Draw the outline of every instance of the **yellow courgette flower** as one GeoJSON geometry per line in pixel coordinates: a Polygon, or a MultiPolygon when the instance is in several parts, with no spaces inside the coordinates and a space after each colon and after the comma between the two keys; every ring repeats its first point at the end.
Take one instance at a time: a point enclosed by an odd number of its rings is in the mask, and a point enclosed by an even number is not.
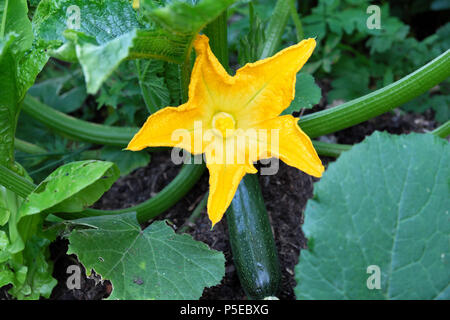
{"type": "Polygon", "coordinates": [[[298,126],[298,119],[290,115],[279,116],[290,104],[295,95],[296,74],[310,57],[316,44],[314,39],[304,40],[281,51],[272,57],[248,64],[238,70],[234,77],[228,74],[211,51],[208,38],[204,35],[199,35],[193,44],[197,55],[191,76],[187,102],[177,107],[167,107],[151,115],[143,126],[128,145],[127,150],[138,151],[148,147],[164,146],[169,147],[180,147],[195,155],[204,153],[210,176],[209,180],[210,188],[207,207],[208,215],[213,225],[220,221],[231,202],[241,180],[246,173],[257,173],[253,162],[274,157],[313,176],[318,177],[322,175],[324,168],[309,138],[298,126]]]}

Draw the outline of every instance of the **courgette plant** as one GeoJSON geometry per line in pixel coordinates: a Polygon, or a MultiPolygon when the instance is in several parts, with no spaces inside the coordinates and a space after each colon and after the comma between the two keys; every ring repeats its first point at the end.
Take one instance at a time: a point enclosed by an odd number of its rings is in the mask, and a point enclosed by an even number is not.
{"type": "Polygon", "coordinates": [[[450,51],[446,51],[416,71],[378,90],[338,106],[298,118],[290,115],[309,99],[309,105],[319,102],[314,98],[302,96],[318,90],[311,75],[298,72],[314,52],[315,39],[298,39],[298,43],[281,50],[282,37],[290,16],[294,17],[299,36],[303,34],[293,0],[277,0],[266,30],[262,34],[253,6],[249,4],[251,31],[247,40],[259,45],[250,47],[240,58],[247,64],[231,76],[227,35],[228,10],[237,0],[130,1],[126,0],[41,0],[30,22],[27,0],[0,0],[0,192],[0,286],[11,285],[9,293],[19,299],[48,298],[57,281],[53,277],[48,245],[59,236],[69,238],[69,253],[76,254],[87,270],[93,270],[113,283],[112,299],[197,299],[205,288],[218,284],[224,275],[224,255],[185,234],[177,234],[163,221],[153,222],[142,231],[140,226],[165,212],[189,192],[208,167],[210,175],[210,189],[202,204],[208,203],[208,214],[213,227],[225,214],[235,264],[243,288],[249,299],[275,298],[280,290],[281,272],[269,219],[253,162],[274,156],[311,175],[321,178],[324,168],[317,154],[341,158],[324,175],[313,200],[308,203],[305,227],[310,238],[309,247],[296,269],[298,298],[408,298],[406,286],[410,281],[399,272],[410,265],[424,263],[434,276],[423,273],[415,288],[431,287],[416,297],[449,298],[448,274],[445,270],[448,252],[448,228],[418,229],[427,213],[435,226],[448,215],[448,167],[448,143],[444,140],[450,132],[449,121],[430,134],[396,138],[377,134],[356,147],[309,140],[358,124],[402,105],[446,80],[450,74],[450,51]],[[120,171],[114,162],[94,160],[77,161],[61,166],[37,185],[14,158],[15,147],[30,153],[42,152],[38,147],[15,138],[18,116],[21,108],[25,113],[69,139],[94,144],[125,148],[132,151],[178,146],[197,156],[205,153],[206,165],[195,156],[185,163],[176,178],[155,196],[131,208],[119,210],[89,209],[120,176],[120,171]],[[176,72],[176,85],[180,92],[181,105],[172,107],[160,105],[157,92],[141,84],[140,89],[150,116],[142,128],[109,126],[93,123],[67,115],[48,106],[26,93],[50,57],[81,65],[88,93],[94,94],[121,63],[132,59],[140,72],[153,61],[176,72]],[[381,170],[385,175],[384,185],[377,186],[388,193],[373,195],[381,205],[387,197],[392,201],[379,209],[389,212],[384,215],[365,202],[373,190],[367,189],[365,194],[356,194],[352,163],[363,163],[368,169],[357,172],[365,178],[376,177],[381,170]],[[240,129],[275,130],[280,133],[277,148],[273,148],[271,138],[255,139],[256,149],[238,147],[237,156],[243,155],[244,163],[222,163],[230,153],[227,143],[240,137],[252,144],[251,138],[240,129]],[[369,265],[379,265],[383,271],[382,291],[366,291],[364,276],[369,265]],[[325,275],[333,265],[329,258],[358,261],[359,265],[339,265],[341,274],[325,275]],[[209,143],[197,142],[196,122],[213,131],[209,143]],[[403,243],[406,238],[424,250],[421,259],[403,243]],[[440,160],[436,170],[429,170],[431,160],[419,152],[423,149],[440,160]],[[172,140],[176,129],[187,129],[187,141],[172,140]],[[396,165],[407,171],[388,184],[396,165]],[[370,228],[370,219],[378,223],[386,241],[370,228]],[[339,224],[331,212],[335,207],[348,222],[339,224]],[[336,243],[327,243],[327,233],[337,233],[336,243]],[[347,183],[347,191],[333,184],[341,180],[347,183]],[[379,257],[376,245],[380,245],[387,256],[379,257]],[[404,165],[404,157],[419,158],[404,165]],[[404,220],[417,225],[401,226],[404,220]],[[421,234],[415,238],[410,235],[415,230],[421,234]],[[377,162],[367,154],[381,157],[377,162]],[[423,182],[426,190],[416,186],[423,182]],[[425,239],[433,239],[431,247],[425,239]]]}

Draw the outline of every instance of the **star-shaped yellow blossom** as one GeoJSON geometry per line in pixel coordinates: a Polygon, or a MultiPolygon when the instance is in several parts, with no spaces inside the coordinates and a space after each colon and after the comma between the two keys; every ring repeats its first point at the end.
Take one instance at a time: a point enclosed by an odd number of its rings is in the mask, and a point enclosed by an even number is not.
{"type": "Polygon", "coordinates": [[[324,169],[310,139],[297,125],[298,118],[289,115],[279,116],[281,112],[289,106],[295,95],[296,74],[310,57],[315,47],[315,39],[308,39],[281,51],[272,57],[248,64],[238,70],[234,77],[228,74],[211,51],[208,38],[204,35],[199,35],[194,43],[197,56],[191,77],[188,102],[177,107],[167,107],[151,115],[143,126],[128,145],[127,150],[138,151],[148,147],[164,146],[169,147],[180,147],[195,155],[204,153],[210,175],[209,182],[208,215],[213,225],[220,221],[233,198],[241,179],[247,173],[257,173],[253,163],[258,160],[274,157],[313,176],[320,177],[324,169]]]}

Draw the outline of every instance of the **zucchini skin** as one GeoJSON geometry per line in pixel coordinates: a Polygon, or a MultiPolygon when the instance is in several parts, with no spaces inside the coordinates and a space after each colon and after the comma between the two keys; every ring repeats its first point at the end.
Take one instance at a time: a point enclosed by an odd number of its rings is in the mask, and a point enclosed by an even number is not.
{"type": "Polygon", "coordinates": [[[257,176],[253,174],[248,174],[242,179],[226,215],[229,232],[230,243],[235,264],[241,284],[246,294],[249,299],[261,299],[271,296],[276,296],[281,283],[281,274],[277,251],[274,240],[267,211],[265,206],[257,176]]]}

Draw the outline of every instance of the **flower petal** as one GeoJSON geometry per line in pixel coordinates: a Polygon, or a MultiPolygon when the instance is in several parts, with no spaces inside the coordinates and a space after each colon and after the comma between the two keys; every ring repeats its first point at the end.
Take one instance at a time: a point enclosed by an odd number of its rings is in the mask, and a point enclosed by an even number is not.
{"type": "MultiPolygon", "coordinates": [[[[246,173],[256,173],[256,170],[253,166],[253,164],[243,163],[231,163],[226,161],[226,155],[216,156],[212,150],[206,150],[206,161],[210,176],[209,181],[210,188],[209,192],[207,208],[209,218],[211,221],[213,226],[222,219],[235,194],[241,180],[246,173]]],[[[216,146],[217,148],[221,148],[223,146],[216,146]]]]}
{"type": "Polygon", "coordinates": [[[178,107],[167,107],[149,116],[147,120],[143,126],[133,138],[127,147],[127,150],[138,151],[148,147],[178,147],[183,148],[194,154],[198,154],[203,152],[205,146],[197,141],[201,141],[202,130],[201,128],[205,129],[205,123],[204,119],[209,117],[208,111],[185,104],[178,107]]]}
{"type": "Polygon", "coordinates": [[[234,90],[234,95],[243,99],[240,104],[236,104],[236,117],[239,123],[239,127],[244,128],[250,127],[256,123],[273,118],[279,115],[282,111],[288,107],[295,96],[295,87],[296,75],[309,58],[314,50],[316,43],[314,39],[308,39],[302,41],[296,45],[291,46],[283,50],[269,58],[252,63],[247,64],[236,72],[234,90]]]}
{"type": "Polygon", "coordinates": [[[233,78],[229,75],[220,63],[211,50],[208,37],[204,35],[198,35],[194,43],[194,47],[197,55],[191,76],[191,79],[189,87],[189,100],[197,105],[206,105],[214,112],[227,111],[226,105],[228,104],[227,97],[232,97],[232,85],[234,82],[233,78]]]}
{"type": "Polygon", "coordinates": [[[258,124],[258,129],[264,129],[268,131],[265,137],[258,136],[258,159],[252,159],[257,160],[274,156],[278,158],[287,164],[316,177],[321,177],[324,170],[322,163],[310,139],[300,128],[297,123],[299,119],[287,114],[258,124]]]}

